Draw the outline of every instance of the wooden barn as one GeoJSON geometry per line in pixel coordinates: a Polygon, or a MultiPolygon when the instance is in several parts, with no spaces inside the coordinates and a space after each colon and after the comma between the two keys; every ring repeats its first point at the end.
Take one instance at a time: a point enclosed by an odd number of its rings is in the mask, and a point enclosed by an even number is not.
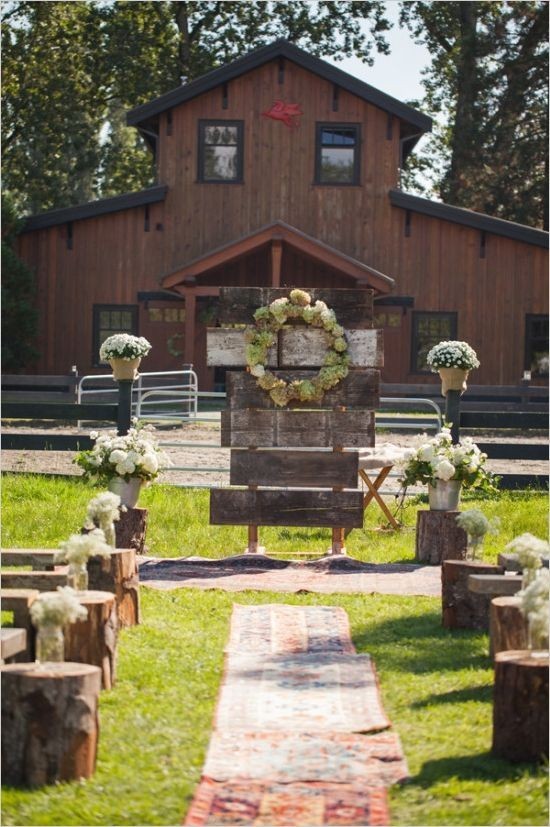
{"type": "Polygon", "coordinates": [[[216,324],[216,299],[221,285],[366,287],[375,290],[376,326],[384,328],[385,352],[384,382],[415,383],[440,380],[426,370],[425,357],[430,345],[443,339],[466,339],[477,351],[483,366],[475,373],[475,384],[516,385],[528,369],[535,384],[548,377],[547,232],[407,194],[400,187],[400,172],[419,138],[432,127],[429,117],[286,42],[280,40],[129,111],[126,121],[142,133],[156,159],[156,185],[142,191],[29,217],[19,240],[20,257],[37,273],[40,359],[31,372],[63,375],[75,364],[80,374],[108,372],[98,357],[100,343],[113,332],[126,331],[147,337],[153,345],[146,370],[172,370],[193,362],[201,390],[222,389],[224,374],[206,366],[206,326],[216,324]]]}

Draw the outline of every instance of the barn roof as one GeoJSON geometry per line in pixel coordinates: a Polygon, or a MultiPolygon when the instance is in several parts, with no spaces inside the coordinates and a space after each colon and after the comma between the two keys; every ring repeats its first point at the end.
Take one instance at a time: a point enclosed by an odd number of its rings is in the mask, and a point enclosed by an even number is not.
{"type": "Polygon", "coordinates": [[[401,135],[405,138],[410,137],[410,146],[405,148],[410,151],[423,132],[430,131],[432,126],[431,118],[387,94],[358,79],[336,67],[314,56],[285,40],[281,39],[271,44],[257,49],[184,85],[178,87],[154,99],[127,112],[127,124],[145,128],[150,127],[151,121],[162,112],[187,101],[260,66],[276,58],[287,59],[372,104],[401,119],[402,123],[401,135]]]}
{"type": "Polygon", "coordinates": [[[547,248],[549,241],[549,234],[545,231],[464,208],[433,201],[392,188],[389,192],[390,203],[394,206],[452,222],[526,243],[547,248]]]}
{"type": "Polygon", "coordinates": [[[168,186],[155,186],[139,191],[125,194],[69,207],[52,210],[32,216],[27,218],[21,232],[26,232],[43,229],[79,219],[89,218],[161,201],[165,199],[168,190],[168,186]]]}

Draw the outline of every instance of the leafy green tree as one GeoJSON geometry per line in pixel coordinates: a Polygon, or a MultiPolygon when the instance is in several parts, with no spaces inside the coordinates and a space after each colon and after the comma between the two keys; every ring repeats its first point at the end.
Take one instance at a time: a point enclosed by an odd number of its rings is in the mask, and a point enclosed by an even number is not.
{"type": "Polygon", "coordinates": [[[1,313],[2,329],[1,364],[3,372],[17,372],[30,365],[39,355],[34,345],[37,331],[37,313],[33,306],[35,297],[35,285],[33,273],[21,262],[15,251],[16,238],[20,223],[12,199],[7,195],[2,201],[2,231],[1,254],[2,279],[1,290],[1,313]]]}
{"type": "Polygon", "coordinates": [[[424,76],[426,96],[421,106],[436,118],[436,126],[432,140],[425,145],[423,153],[412,159],[405,181],[407,186],[418,189],[420,174],[431,183],[426,187],[447,202],[534,226],[548,226],[548,169],[547,158],[548,136],[548,4],[537,2],[402,2],[400,21],[409,28],[417,40],[426,44],[433,59],[424,76]]]}

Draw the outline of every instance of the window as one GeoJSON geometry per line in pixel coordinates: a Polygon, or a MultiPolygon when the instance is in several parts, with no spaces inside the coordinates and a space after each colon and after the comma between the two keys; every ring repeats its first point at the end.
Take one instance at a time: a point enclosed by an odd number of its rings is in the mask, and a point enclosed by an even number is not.
{"type": "Polygon", "coordinates": [[[134,305],[94,305],[93,312],[93,349],[92,364],[99,366],[107,363],[100,361],[99,350],[102,344],[108,337],[117,333],[126,333],[137,335],[138,327],[138,307],[134,305]]]}
{"type": "Polygon", "coordinates": [[[360,126],[351,124],[318,124],[316,140],[316,161],[315,180],[317,184],[340,185],[359,185],[359,168],[360,126]]]}
{"type": "Polygon", "coordinates": [[[528,314],[526,317],[526,338],[525,361],[525,369],[531,372],[532,378],[540,378],[549,376],[549,319],[548,315],[540,315],[528,314]]]}
{"type": "Polygon", "coordinates": [[[433,346],[441,341],[455,340],[457,333],[457,322],[456,313],[436,312],[413,312],[412,321],[411,373],[426,373],[430,372],[426,359],[429,351],[433,346]]]}
{"type": "Polygon", "coordinates": [[[243,175],[243,121],[199,121],[199,158],[198,181],[205,182],[238,183],[242,181],[243,175]]]}

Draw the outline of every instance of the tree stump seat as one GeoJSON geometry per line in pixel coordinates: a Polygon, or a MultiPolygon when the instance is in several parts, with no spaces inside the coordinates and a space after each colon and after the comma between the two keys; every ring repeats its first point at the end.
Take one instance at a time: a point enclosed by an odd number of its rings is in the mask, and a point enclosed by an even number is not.
{"type": "Polygon", "coordinates": [[[492,752],[497,756],[513,762],[537,762],[548,756],[549,710],[549,660],[548,653],[534,653],[528,650],[511,650],[498,652],[495,657],[495,669],[492,752]]]}
{"type": "Polygon", "coordinates": [[[110,592],[115,595],[117,613],[120,627],[128,627],[140,623],[139,578],[136,557],[136,551],[132,548],[116,548],[111,551],[110,558],[93,557],[88,560],[89,589],[99,591],[110,592]]]}
{"type": "Polygon", "coordinates": [[[475,629],[489,631],[489,612],[492,595],[469,591],[468,584],[470,575],[491,574],[503,574],[502,567],[475,561],[447,560],[442,563],[442,622],[444,627],[452,629],[456,628],[475,629]]]}
{"type": "Polygon", "coordinates": [[[442,511],[420,510],[417,514],[415,557],[416,561],[433,565],[441,565],[444,560],[462,560],[466,557],[467,543],[467,533],[457,525],[456,520],[459,511],[442,511]]]}
{"type": "Polygon", "coordinates": [[[87,664],[65,662],[45,664],[29,663],[5,665],[1,667],[1,706],[2,710],[1,761],[2,782],[11,785],[37,786],[76,779],[91,777],[95,769],[98,737],[98,699],[100,688],[100,668],[87,664]]]}
{"type": "Polygon", "coordinates": [[[116,549],[133,549],[138,554],[145,554],[145,544],[148,516],[148,510],[143,508],[127,508],[126,511],[121,512],[119,520],[115,522],[116,549]]]}
{"type": "Polygon", "coordinates": [[[88,616],[86,620],[80,620],[65,627],[65,659],[69,661],[94,665],[100,668],[102,688],[111,689],[116,679],[116,666],[118,631],[119,627],[116,606],[115,596],[112,592],[98,591],[84,591],[76,594],[80,603],[88,609],[88,616]]]}
{"type": "Polygon", "coordinates": [[[490,653],[493,660],[498,653],[502,651],[528,649],[528,625],[527,620],[520,609],[520,598],[513,596],[500,596],[492,599],[490,609],[490,653]]]}

